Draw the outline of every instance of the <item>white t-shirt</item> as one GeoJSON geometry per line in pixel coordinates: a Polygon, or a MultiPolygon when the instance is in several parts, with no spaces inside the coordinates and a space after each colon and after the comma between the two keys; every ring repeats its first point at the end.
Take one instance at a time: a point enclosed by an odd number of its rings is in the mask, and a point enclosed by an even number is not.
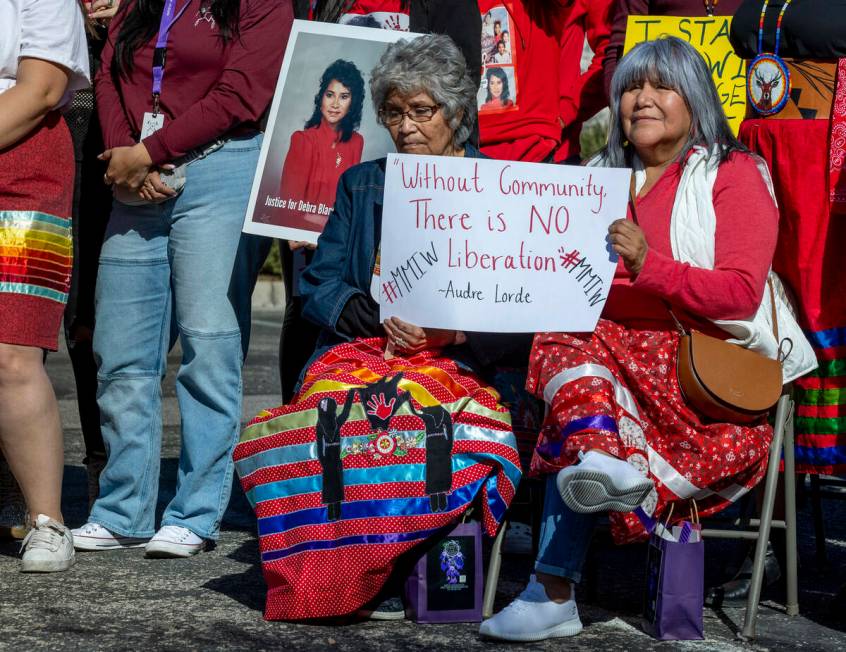
{"type": "Polygon", "coordinates": [[[83,14],[77,0],[0,0],[0,93],[15,85],[19,60],[24,57],[37,58],[61,65],[71,71],[66,93],[56,108],[63,106],[72,98],[74,92],[90,85],[89,63],[83,14]]]}

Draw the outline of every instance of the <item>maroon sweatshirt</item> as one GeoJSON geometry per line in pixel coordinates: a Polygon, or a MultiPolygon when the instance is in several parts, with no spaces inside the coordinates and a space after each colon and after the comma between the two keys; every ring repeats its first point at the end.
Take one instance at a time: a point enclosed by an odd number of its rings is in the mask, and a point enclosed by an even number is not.
{"type": "Polygon", "coordinates": [[[742,0],[618,0],[613,20],[610,39],[604,58],[605,92],[607,97],[610,90],[611,80],[616,69],[617,61],[621,58],[624,45],[628,15],[685,16],[698,17],[707,15],[706,4],[713,6],[713,15],[722,16],[733,16],[738,7],[742,4],[742,0]]]}
{"type": "MultiPolygon", "coordinates": [[[[160,110],[165,116],[164,127],[143,141],[155,166],[173,161],[194,149],[225,135],[256,129],[272,98],[293,19],[292,0],[241,0],[239,38],[230,39],[224,46],[218,27],[206,9],[206,0],[177,0],[177,11],[187,1],[191,4],[171,28],[162,89],[160,110]]],[[[152,61],[156,36],[136,52],[133,69],[128,77],[113,78],[110,72],[116,38],[124,18],[133,3],[126,3],[111,24],[102,56],[102,65],[95,81],[97,105],[106,148],[134,145],[138,141],[144,112],[152,111],[152,61]]]]}

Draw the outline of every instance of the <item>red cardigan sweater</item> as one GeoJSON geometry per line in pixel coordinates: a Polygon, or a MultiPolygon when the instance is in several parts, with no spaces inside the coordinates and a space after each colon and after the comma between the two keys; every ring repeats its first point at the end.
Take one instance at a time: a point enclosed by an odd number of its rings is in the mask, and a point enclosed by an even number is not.
{"type": "Polygon", "coordinates": [[[673,325],[663,299],[668,299],[680,319],[704,332],[725,337],[726,333],[712,324],[709,320],[747,318],[756,311],[760,303],[775,248],[778,226],[778,212],[751,155],[734,153],[719,169],[713,191],[713,202],[716,215],[715,268],[711,270],[697,268],[673,259],[670,241],[670,217],[682,170],[678,163],[671,164],[650,191],[637,201],[637,215],[649,247],[643,268],[633,282],[620,259],[603,314],[607,318],[634,328],[666,329],[673,325]]]}
{"type": "Polygon", "coordinates": [[[509,33],[512,52],[512,64],[490,64],[508,70],[511,80],[510,96],[514,103],[509,109],[495,112],[480,111],[479,118],[481,151],[492,158],[541,162],[556,152],[555,160],[562,160],[571,154],[578,153],[578,140],[582,122],[606,105],[601,83],[601,64],[609,33],[612,0],[481,0],[478,4],[483,18],[489,10],[503,7],[507,12],[509,33]],[[595,52],[594,62],[583,76],[580,65],[585,36],[595,52]]]}

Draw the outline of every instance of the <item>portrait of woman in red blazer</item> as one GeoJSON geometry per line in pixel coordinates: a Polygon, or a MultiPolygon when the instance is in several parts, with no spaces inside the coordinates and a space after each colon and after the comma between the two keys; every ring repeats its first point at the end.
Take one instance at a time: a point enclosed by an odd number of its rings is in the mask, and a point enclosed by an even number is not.
{"type": "Polygon", "coordinates": [[[302,129],[293,133],[283,168],[279,197],[297,202],[295,210],[303,219],[302,229],[321,230],[334,203],[337,183],[342,173],[361,161],[364,139],[356,130],[360,127],[364,95],[364,81],[360,71],[352,62],[339,59],[328,66],[321,78],[319,90],[314,99],[314,112],[302,129]],[[300,208],[301,200],[312,206],[300,208]]]}

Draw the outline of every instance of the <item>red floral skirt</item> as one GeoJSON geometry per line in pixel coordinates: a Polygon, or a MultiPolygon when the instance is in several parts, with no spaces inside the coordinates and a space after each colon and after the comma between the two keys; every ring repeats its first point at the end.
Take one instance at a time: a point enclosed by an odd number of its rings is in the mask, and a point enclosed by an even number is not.
{"type": "MultiPolygon", "coordinates": [[[[671,503],[685,503],[674,510],[679,517],[688,516],[688,504],[693,498],[702,516],[720,511],[757,484],[764,475],[773,430],[765,423],[753,426],[706,422],[686,404],[681,394],[675,371],[679,338],[675,332],[632,330],[602,318],[593,334],[540,333],[535,337],[526,388],[547,402],[549,410],[530,466],[534,475],[552,473],[577,461],[578,452],[596,448],[627,461],[655,482],[655,487],[642,507],[646,513],[660,518],[671,503]]],[[[647,533],[634,513],[610,513],[612,533],[618,544],[643,538],[647,533]]]]}

